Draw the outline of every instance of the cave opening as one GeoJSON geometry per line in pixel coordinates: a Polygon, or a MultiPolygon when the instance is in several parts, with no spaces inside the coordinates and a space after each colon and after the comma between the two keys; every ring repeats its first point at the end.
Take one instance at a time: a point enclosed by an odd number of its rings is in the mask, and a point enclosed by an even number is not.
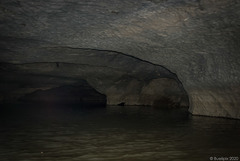
{"type": "Polygon", "coordinates": [[[56,57],[53,62],[14,63],[1,63],[0,68],[2,77],[1,82],[1,102],[12,102],[16,101],[25,102],[65,104],[76,104],[90,106],[98,105],[103,106],[108,105],[131,106],[153,106],[159,108],[170,108],[187,107],[189,106],[187,93],[177,75],[161,65],[157,65],[122,53],[111,51],[88,49],[58,48],[47,48],[47,53],[53,54],[58,53],[64,54],[78,55],[74,60],[66,55],[65,62],[56,57]]]}
{"type": "Polygon", "coordinates": [[[152,106],[156,108],[168,109],[179,108],[188,108],[188,97],[185,91],[179,83],[175,80],[167,78],[162,78],[158,79],[155,79],[148,82],[139,82],[142,84],[136,89],[136,84],[132,84],[133,79],[126,83],[124,89],[117,89],[122,91],[118,93],[111,93],[107,95],[103,94],[99,92],[91,86],[84,80],[79,80],[77,84],[71,85],[63,85],[55,87],[48,89],[39,89],[32,92],[26,94],[18,99],[17,102],[22,103],[27,103],[43,105],[46,104],[51,105],[77,105],[80,107],[106,107],[106,105],[116,106],[152,106]],[[117,100],[113,100],[116,99],[113,95],[122,95],[117,100]],[[135,88],[131,88],[132,85],[135,88]]]}
{"type": "Polygon", "coordinates": [[[28,103],[44,105],[72,106],[76,106],[84,108],[87,107],[93,108],[100,107],[105,107],[106,105],[106,97],[105,95],[98,92],[88,84],[85,81],[84,84],[79,85],[65,85],[45,90],[38,90],[31,93],[27,94],[19,99],[20,102],[24,103],[28,103]]]}

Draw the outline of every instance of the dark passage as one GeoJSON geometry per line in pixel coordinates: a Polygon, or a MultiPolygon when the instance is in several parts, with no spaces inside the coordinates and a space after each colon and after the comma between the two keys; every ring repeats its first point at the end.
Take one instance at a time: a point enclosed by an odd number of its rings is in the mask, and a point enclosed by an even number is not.
{"type": "Polygon", "coordinates": [[[80,105],[84,107],[102,107],[106,106],[106,96],[98,92],[93,88],[89,86],[85,81],[84,84],[78,85],[79,86],[67,85],[58,87],[46,90],[38,90],[30,94],[26,94],[24,97],[20,98],[21,103],[22,102],[33,103],[47,104],[68,105],[80,105]]]}

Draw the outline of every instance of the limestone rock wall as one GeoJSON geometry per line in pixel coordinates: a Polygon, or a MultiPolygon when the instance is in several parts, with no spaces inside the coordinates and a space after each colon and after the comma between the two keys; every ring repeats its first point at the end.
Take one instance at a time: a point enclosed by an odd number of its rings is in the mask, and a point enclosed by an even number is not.
{"type": "Polygon", "coordinates": [[[116,0],[103,0],[99,1],[89,0],[83,0],[79,1],[75,0],[68,1],[62,0],[37,1],[29,0],[2,0],[0,3],[0,21],[1,38],[0,47],[1,51],[0,60],[3,62],[15,63],[60,61],[75,63],[80,60],[77,55],[71,53],[62,55],[57,53],[49,55],[45,48],[52,47],[60,47],[83,48],[114,51],[123,53],[156,64],[164,66],[178,76],[189,96],[190,102],[190,112],[199,115],[218,116],[223,117],[240,118],[240,97],[239,93],[240,75],[240,57],[239,53],[240,49],[240,4],[239,0],[144,0],[134,1],[124,0],[120,1],[116,0]]]}

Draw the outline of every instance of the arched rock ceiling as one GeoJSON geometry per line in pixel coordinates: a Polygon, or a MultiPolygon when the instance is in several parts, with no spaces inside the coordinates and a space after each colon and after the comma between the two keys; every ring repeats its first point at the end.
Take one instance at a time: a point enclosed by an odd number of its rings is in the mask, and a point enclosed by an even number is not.
{"type": "MultiPolygon", "coordinates": [[[[190,101],[190,110],[193,114],[236,118],[240,118],[240,86],[239,88],[240,80],[240,18],[240,2],[237,0],[140,0],[136,1],[124,0],[80,0],[43,0],[39,1],[31,0],[1,0],[0,5],[1,54],[0,57],[1,62],[17,63],[36,62],[41,62],[47,59],[47,54],[44,49],[50,47],[56,48],[60,47],[85,48],[115,51],[127,54],[155,64],[162,65],[178,75],[188,93],[190,101]]],[[[74,60],[78,55],[71,55],[74,60]]]]}
{"type": "MultiPolygon", "coordinates": [[[[26,52],[24,57],[17,59],[22,63],[0,63],[0,102],[18,102],[18,100],[30,101],[35,100],[42,98],[44,103],[47,99],[51,99],[52,94],[57,92],[64,93],[68,91],[73,91],[68,93],[74,93],[73,96],[66,94],[66,98],[74,98],[72,99],[84,97],[76,92],[81,91],[87,94],[87,90],[84,90],[86,86],[85,80],[95,89],[99,92],[107,96],[107,104],[112,105],[116,105],[123,102],[127,105],[151,105],[161,107],[172,107],[187,106],[188,102],[186,93],[183,88],[176,75],[168,70],[161,66],[152,64],[148,62],[120,53],[100,50],[86,49],[63,47],[55,47],[53,48],[45,48],[37,53],[39,62],[25,62],[25,57],[32,57],[32,53],[27,54],[26,52]],[[77,87],[75,91],[74,91],[64,87],[77,87]],[[44,56],[40,55],[44,52],[44,56]],[[23,97],[26,95],[31,97],[23,97]]],[[[63,95],[61,94],[55,96],[58,98],[63,95]]],[[[90,89],[89,93],[93,93],[90,89]]],[[[57,102],[53,100],[52,102],[57,102]]]]}

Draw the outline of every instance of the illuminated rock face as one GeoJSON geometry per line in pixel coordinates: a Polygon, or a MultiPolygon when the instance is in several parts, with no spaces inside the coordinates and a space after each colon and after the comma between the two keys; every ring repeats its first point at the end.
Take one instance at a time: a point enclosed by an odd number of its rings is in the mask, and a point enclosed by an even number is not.
{"type": "MultiPolygon", "coordinates": [[[[21,1],[13,0],[1,0],[0,5],[1,54],[0,58],[1,62],[16,64],[31,63],[50,63],[49,67],[54,64],[56,71],[63,65],[80,64],[88,64],[92,62],[97,65],[101,60],[104,65],[114,61],[109,60],[104,62],[102,58],[103,49],[107,54],[116,53],[120,57],[124,55],[157,65],[161,65],[177,75],[188,95],[190,106],[189,111],[194,114],[201,115],[240,118],[240,91],[239,87],[240,81],[240,44],[239,40],[240,36],[240,4],[238,0],[141,0],[136,2],[127,0],[103,0],[99,1],[87,0],[58,1],[52,0],[47,2],[26,0],[21,1]],[[97,49],[93,61],[91,57],[92,52],[87,52],[86,49],[97,49]],[[82,49],[85,54],[89,54],[89,58],[81,58],[82,49]],[[60,62],[58,69],[56,62],[60,62]]],[[[123,85],[124,79],[128,82],[125,87],[141,89],[139,97],[150,93],[147,87],[155,87],[159,78],[172,78],[172,76],[154,77],[150,82],[140,84],[145,82],[124,77],[120,79],[117,73],[111,75],[100,67],[91,68],[92,72],[98,71],[99,75],[95,75],[96,79],[109,77],[110,80],[119,80],[123,85]]],[[[117,91],[121,92],[116,84],[109,88],[104,88],[105,84],[112,84],[103,79],[102,85],[98,84],[86,72],[84,77],[94,88],[103,93],[101,90],[111,93],[117,91]]],[[[118,67],[134,71],[126,58],[114,59],[119,62],[118,67]]],[[[112,100],[115,104],[120,100],[138,102],[134,95],[119,99],[119,95],[111,95],[112,100]]],[[[141,65],[136,65],[136,70],[141,72],[141,65]]],[[[29,74],[33,71],[34,67],[29,65],[29,74]]],[[[73,81],[66,75],[66,79],[73,81]]],[[[2,70],[1,75],[6,75],[2,70]]],[[[152,68],[150,73],[154,73],[152,68]]],[[[35,71],[42,72],[40,69],[35,71]]]]}

